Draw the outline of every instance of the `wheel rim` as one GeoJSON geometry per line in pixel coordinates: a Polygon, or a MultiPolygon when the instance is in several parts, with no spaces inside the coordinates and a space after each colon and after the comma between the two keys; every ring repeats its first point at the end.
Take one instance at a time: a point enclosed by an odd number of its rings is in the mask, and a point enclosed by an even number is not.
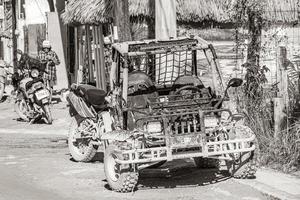
{"type": "Polygon", "coordinates": [[[107,161],[106,159],[107,169],[108,175],[112,181],[116,182],[120,177],[120,164],[119,164],[114,160],[118,157],[114,154],[110,154],[108,157],[107,161]]]}
{"type": "Polygon", "coordinates": [[[72,145],[78,154],[85,154],[89,146],[89,141],[86,139],[79,139],[75,137],[75,135],[74,133],[72,138],[73,140],[72,145]]]}

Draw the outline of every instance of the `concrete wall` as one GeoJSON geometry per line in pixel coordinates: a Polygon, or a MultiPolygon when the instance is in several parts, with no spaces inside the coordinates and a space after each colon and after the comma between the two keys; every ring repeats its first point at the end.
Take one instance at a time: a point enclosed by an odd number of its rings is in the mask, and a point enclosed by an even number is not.
{"type": "Polygon", "coordinates": [[[26,0],[25,3],[25,5],[26,25],[31,24],[43,24],[47,22],[46,13],[50,11],[49,7],[48,2],[47,0],[26,0]]]}
{"type": "Polygon", "coordinates": [[[51,41],[52,47],[52,48],[57,54],[61,62],[59,66],[57,66],[57,86],[54,88],[58,90],[65,88],[68,88],[68,78],[67,74],[66,65],[65,44],[62,34],[63,36],[65,33],[64,28],[62,28],[59,16],[59,13],[55,12],[49,12],[48,14],[47,12],[48,24],[48,40],[51,41]]]}

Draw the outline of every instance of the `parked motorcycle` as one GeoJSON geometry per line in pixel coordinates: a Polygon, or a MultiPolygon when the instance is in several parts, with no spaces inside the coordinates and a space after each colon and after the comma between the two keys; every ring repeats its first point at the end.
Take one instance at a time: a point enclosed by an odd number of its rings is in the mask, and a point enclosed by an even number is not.
{"type": "Polygon", "coordinates": [[[43,73],[45,73],[45,64],[36,59],[29,56],[21,52],[21,57],[18,63],[18,72],[14,74],[12,79],[15,90],[15,110],[21,119],[25,121],[29,121],[32,123],[40,119],[44,119],[46,123],[51,124],[53,120],[52,115],[50,109],[50,93],[45,84],[43,77],[43,73]]]}

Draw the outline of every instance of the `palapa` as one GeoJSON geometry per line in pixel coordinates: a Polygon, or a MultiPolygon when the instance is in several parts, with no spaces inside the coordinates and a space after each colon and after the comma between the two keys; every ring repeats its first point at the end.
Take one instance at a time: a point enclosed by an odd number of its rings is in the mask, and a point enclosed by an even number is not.
{"type": "MultiPolygon", "coordinates": [[[[220,23],[232,22],[233,19],[231,15],[234,3],[238,0],[177,0],[177,20],[183,22],[201,22],[211,20],[220,23]]],[[[64,12],[61,16],[65,24],[96,24],[109,22],[113,15],[113,10],[114,0],[69,0],[64,12]]],[[[291,23],[299,20],[300,16],[300,5],[298,4],[298,0],[262,0],[264,7],[263,18],[270,22],[278,22],[291,23]]],[[[154,18],[155,14],[154,4],[155,0],[129,0],[129,12],[131,17],[154,18]]]]}

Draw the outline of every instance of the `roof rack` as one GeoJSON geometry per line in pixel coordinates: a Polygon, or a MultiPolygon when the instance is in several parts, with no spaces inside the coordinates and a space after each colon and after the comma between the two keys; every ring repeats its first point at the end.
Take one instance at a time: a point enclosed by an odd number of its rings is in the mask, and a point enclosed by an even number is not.
{"type": "Polygon", "coordinates": [[[149,43],[131,44],[128,47],[128,52],[141,52],[159,50],[163,50],[181,47],[186,46],[190,47],[194,46],[198,44],[198,40],[190,38],[187,38],[178,40],[158,41],[153,41],[149,43]]]}

